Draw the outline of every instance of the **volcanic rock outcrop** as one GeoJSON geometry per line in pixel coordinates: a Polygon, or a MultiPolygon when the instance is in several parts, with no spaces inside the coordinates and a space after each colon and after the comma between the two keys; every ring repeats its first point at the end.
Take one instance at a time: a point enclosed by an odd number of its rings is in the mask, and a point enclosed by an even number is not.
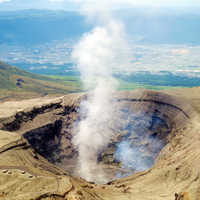
{"type": "Polygon", "coordinates": [[[148,91],[118,92],[112,97],[119,105],[117,112],[120,117],[110,122],[111,130],[116,133],[109,145],[103,152],[99,152],[99,163],[107,173],[111,181],[103,185],[98,185],[94,183],[89,183],[78,177],[74,171],[78,154],[72,143],[73,132],[74,128],[80,119],[79,110],[81,101],[88,98],[86,94],[73,94],[55,99],[42,98],[17,102],[5,102],[0,104],[0,199],[11,200],[22,200],[65,199],[69,200],[92,199],[102,199],[123,200],[127,199],[148,200],[166,200],[171,199],[196,200],[200,199],[200,181],[199,177],[200,151],[200,133],[198,104],[200,101],[199,88],[194,89],[188,89],[189,96],[185,95],[185,90],[160,92],[148,91]],[[114,155],[120,141],[127,139],[133,144],[150,149],[147,156],[152,165],[149,169],[141,172],[136,172],[132,171],[132,175],[125,178],[116,179],[116,174],[122,171],[121,164],[116,160],[114,155]],[[163,143],[159,148],[155,148],[156,143],[150,143],[155,139],[163,143]],[[130,134],[137,131],[138,135],[130,134]]]}

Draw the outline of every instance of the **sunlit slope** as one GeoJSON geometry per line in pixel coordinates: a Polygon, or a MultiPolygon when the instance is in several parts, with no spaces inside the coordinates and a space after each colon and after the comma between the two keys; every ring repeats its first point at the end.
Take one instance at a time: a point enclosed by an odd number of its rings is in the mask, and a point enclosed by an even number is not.
{"type": "Polygon", "coordinates": [[[54,79],[47,77],[42,76],[33,74],[19,69],[15,67],[8,65],[2,62],[0,62],[0,99],[4,98],[8,99],[9,98],[28,98],[40,96],[51,95],[58,95],[65,94],[71,92],[75,92],[79,91],[79,86],[74,83],[54,79]]]}

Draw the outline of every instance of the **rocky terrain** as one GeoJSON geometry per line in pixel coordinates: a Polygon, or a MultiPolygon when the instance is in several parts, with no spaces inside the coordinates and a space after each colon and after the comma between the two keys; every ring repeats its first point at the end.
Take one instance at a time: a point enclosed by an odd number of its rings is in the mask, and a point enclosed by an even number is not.
{"type": "Polygon", "coordinates": [[[49,200],[54,199],[59,200],[63,199],[70,200],[92,200],[96,199],[103,200],[124,200],[128,199],[145,200],[200,200],[200,173],[199,169],[200,159],[200,128],[199,124],[200,104],[200,88],[192,88],[159,92],[138,90],[130,92],[120,92],[115,94],[113,98],[119,105],[115,113],[120,114],[120,118],[117,118],[110,122],[111,131],[116,133],[109,145],[104,151],[99,153],[99,163],[103,168],[108,176],[110,181],[104,184],[89,183],[77,176],[74,171],[78,154],[72,143],[72,141],[74,127],[80,120],[79,112],[80,102],[88,97],[86,94],[72,94],[57,98],[42,98],[12,102],[10,101],[0,103],[0,200],[49,200]],[[114,157],[118,143],[125,138],[134,143],[135,140],[139,147],[148,147],[150,153],[146,155],[152,162],[152,166],[147,170],[140,172],[136,172],[132,171],[130,175],[124,178],[117,178],[116,174],[122,171],[121,164],[114,157]],[[138,132],[144,140],[139,139],[130,133],[138,132]],[[155,149],[156,144],[149,141],[161,141],[162,145],[155,149]],[[147,137],[153,139],[146,142],[147,137]]]}

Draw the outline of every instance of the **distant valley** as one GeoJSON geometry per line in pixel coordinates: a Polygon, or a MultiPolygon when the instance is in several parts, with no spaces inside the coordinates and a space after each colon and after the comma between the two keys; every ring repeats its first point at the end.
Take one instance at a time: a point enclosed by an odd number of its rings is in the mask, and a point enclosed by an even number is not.
{"type": "MultiPolygon", "coordinates": [[[[115,14],[118,19],[123,19],[127,30],[132,53],[132,65],[129,67],[127,75],[123,75],[116,71],[115,75],[120,82],[119,90],[129,90],[137,88],[158,89],[164,89],[180,87],[194,87],[200,85],[200,40],[199,36],[200,16],[197,12],[192,13],[184,12],[179,13],[175,10],[166,9],[161,12],[152,14],[151,12],[145,14],[141,8],[132,12],[116,11],[115,14]]],[[[18,68],[34,74],[43,75],[47,78],[58,81],[62,84],[69,84],[71,88],[65,90],[70,91],[76,92],[81,91],[80,84],[80,74],[71,57],[74,46],[83,34],[91,30],[94,25],[88,21],[82,16],[76,12],[37,10],[23,10],[25,11],[5,12],[0,12],[0,60],[10,65],[17,66],[18,68]]]]}

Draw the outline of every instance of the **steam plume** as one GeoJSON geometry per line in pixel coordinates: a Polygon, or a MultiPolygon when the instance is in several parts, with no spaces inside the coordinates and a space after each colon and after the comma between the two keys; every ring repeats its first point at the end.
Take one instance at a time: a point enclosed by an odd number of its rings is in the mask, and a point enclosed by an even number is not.
{"type": "Polygon", "coordinates": [[[98,155],[108,144],[112,136],[112,131],[109,130],[109,123],[114,115],[116,103],[113,101],[112,97],[117,88],[118,82],[113,78],[113,74],[117,72],[125,71],[130,62],[130,53],[122,23],[115,20],[112,16],[110,2],[106,3],[105,1],[90,4],[90,0],[86,2],[82,8],[83,13],[85,13],[87,17],[96,17],[98,24],[91,32],[84,35],[80,41],[75,47],[72,55],[73,59],[77,64],[78,69],[81,73],[81,77],[84,85],[87,89],[93,86],[92,90],[89,94],[87,101],[82,103],[81,106],[82,119],[75,131],[75,135],[73,139],[73,143],[77,147],[79,154],[77,172],[78,170],[79,175],[89,181],[101,182],[105,182],[106,178],[102,170],[98,165],[97,161],[98,155]]]}

